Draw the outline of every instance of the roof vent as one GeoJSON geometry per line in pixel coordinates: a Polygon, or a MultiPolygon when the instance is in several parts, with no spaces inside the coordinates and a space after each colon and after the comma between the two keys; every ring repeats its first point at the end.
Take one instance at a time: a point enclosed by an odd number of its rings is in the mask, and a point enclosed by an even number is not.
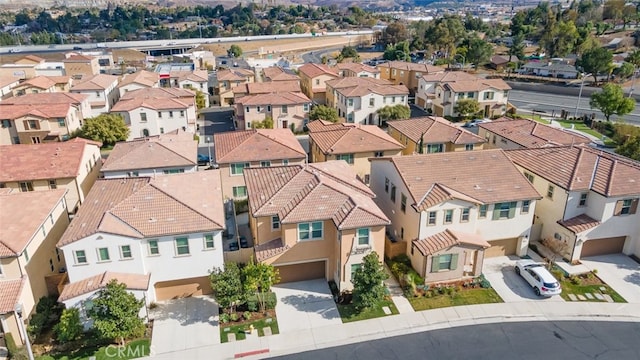
{"type": "Polygon", "coordinates": [[[420,160],[418,160],[417,159],[416,164],[424,164],[424,161],[420,160]]]}
{"type": "Polygon", "coordinates": [[[422,178],[418,176],[414,179],[417,181],[422,181],[422,178]]]}
{"type": "Polygon", "coordinates": [[[330,197],[327,195],[322,195],[321,197],[322,199],[326,199],[330,197]]]}
{"type": "Polygon", "coordinates": [[[475,191],[476,190],[480,190],[481,189],[480,185],[476,184],[474,186],[475,191]]]}
{"type": "Polygon", "coordinates": [[[158,220],[154,218],[149,218],[149,222],[155,222],[158,220]]]}
{"type": "Polygon", "coordinates": [[[469,156],[468,160],[469,159],[470,160],[474,160],[477,159],[473,156],[469,156]]]}

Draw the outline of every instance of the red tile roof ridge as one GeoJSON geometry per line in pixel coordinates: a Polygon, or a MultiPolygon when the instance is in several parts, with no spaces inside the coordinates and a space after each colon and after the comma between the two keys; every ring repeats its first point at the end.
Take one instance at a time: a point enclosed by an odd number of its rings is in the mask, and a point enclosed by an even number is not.
{"type": "Polygon", "coordinates": [[[202,216],[217,225],[221,228],[225,228],[225,224],[221,224],[215,219],[205,214],[201,211],[196,209],[192,206],[183,200],[179,199],[170,193],[166,191],[162,190],[162,188],[156,185],[154,181],[156,179],[152,179],[152,181],[148,185],[163,193],[170,198],[186,207],[196,213],[202,216]]]}

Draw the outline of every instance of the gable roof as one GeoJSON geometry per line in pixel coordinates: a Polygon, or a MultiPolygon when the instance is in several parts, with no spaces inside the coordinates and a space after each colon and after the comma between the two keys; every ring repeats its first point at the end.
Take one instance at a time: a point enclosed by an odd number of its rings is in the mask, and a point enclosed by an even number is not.
{"type": "Polygon", "coordinates": [[[158,85],[159,79],[159,74],[157,73],[144,70],[131,74],[127,74],[123,76],[118,86],[118,87],[122,87],[131,84],[136,84],[151,88],[158,85]]]}
{"type": "Polygon", "coordinates": [[[82,158],[86,148],[92,146],[99,148],[101,143],[80,138],[75,138],[68,141],[37,144],[26,144],[0,145],[0,164],[2,164],[2,171],[0,171],[0,182],[9,182],[35,180],[50,179],[75,178],[79,175],[82,158]]]}
{"type": "Polygon", "coordinates": [[[327,85],[335,89],[351,88],[358,86],[378,86],[383,85],[389,87],[394,86],[394,84],[388,80],[383,79],[379,79],[367,77],[343,77],[339,78],[326,81],[327,85]]]}
{"type": "Polygon", "coordinates": [[[595,227],[600,225],[600,221],[594,219],[585,214],[581,214],[572,218],[557,221],[557,223],[576,234],[578,234],[595,227]]]}
{"type": "Polygon", "coordinates": [[[321,75],[327,75],[336,77],[340,76],[335,72],[335,70],[324,64],[306,63],[298,68],[299,73],[304,75],[310,78],[314,78],[321,75]]]}
{"type": "Polygon", "coordinates": [[[70,112],[74,105],[67,103],[37,104],[32,105],[30,104],[18,104],[20,105],[4,104],[0,103],[0,115],[2,119],[14,120],[28,116],[36,117],[44,119],[49,119],[66,118],[70,112]]]}
{"type": "Polygon", "coordinates": [[[144,238],[224,229],[225,223],[219,170],[205,171],[172,175],[168,176],[113,179],[98,179],[86,197],[84,202],[58,243],[58,246],[64,246],[97,233],[106,233],[120,235],[132,238],[144,238]]]}
{"type": "Polygon", "coordinates": [[[491,245],[479,235],[459,232],[448,229],[446,230],[423,239],[417,239],[412,242],[424,257],[425,256],[431,255],[439,251],[447,249],[454,246],[463,244],[485,248],[489,248],[491,245]]]}
{"type": "Polygon", "coordinates": [[[272,67],[265,68],[262,70],[266,80],[271,82],[284,81],[298,81],[300,77],[287,71],[279,67],[274,66],[272,67]]]}
{"type": "Polygon", "coordinates": [[[239,68],[235,68],[233,69],[225,69],[217,71],[217,77],[218,81],[245,81],[248,77],[255,76],[254,72],[251,70],[239,68]]]}
{"type": "Polygon", "coordinates": [[[527,148],[536,148],[561,145],[582,144],[589,144],[591,140],[583,136],[576,133],[557,128],[528,119],[512,119],[503,117],[490,122],[478,124],[480,127],[527,148]]]}
{"type": "Polygon", "coordinates": [[[446,70],[441,67],[428,64],[415,63],[403,61],[391,61],[377,65],[378,68],[391,68],[408,71],[414,71],[428,73],[443,72],[446,70]]]}
{"type": "Polygon", "coordinates": [[[381,158],[372,158],[371,161],[388,161],[393,164],[408,190],[414,205],[419,210],[425,210],[435,205],[454,198],[478,204],[486,204],[540,198],[539,194],[531,184],[509,159],[501,149],[466,152],[450,152],[381,158]]]}
{"type": "Polygon", "coordinates": [[[9,313],[14,311],[16,305],[20,300],[21,295],[26,281],[26,275],[20,278],[9,280],[0,280],[0,314],[4,314],[9,313]]]}
{"type": "Polygon", "coordinates": [[[177,88],[147,88],[143,89],[138,89],[131,91],[125,93],[113,107],[111,111],[130,111],[142,107],[157,110],[187,109],[195,105],[195,94],[192,90],[177,88]]]}
{"type": "Polygon", "coordinates": [[[374,74],[378,74],[381,72],[378,68],[367,65],[360,63],[338,63],[335,67],[339,70],[349,70],[356,73],[364,72],[368,72],[374,74]]]}
{"type": "Polygon", "coordinates": [[[357,178],[357,176],[345,161],[330,161],[304,166],[293,166],[254,168],[245,169],[244,174],[249,200],[250,211],[253,217],[278,215],[282,224],[324,220],[332,220],[338,229],[346,229],[389,224],[389,220],[373,201],[375,194],[357,178]]]}
{"type": "Polygon", "coordinates": [[[126,285],[126,289],[131,290],[148,290],[150,278],[151,274],[144,274],[124,273],[105,271],[105,272],[71,283],[65,285],[58,299],[59,302],[65,301],[106,287],[110,281],[115,280],[126,285]]]}
{"type": "Polygon", "coordinates": [[[58,84],[68,84],[71,78],[68,76],[37,76],[27,80],[21,83],[17,88],[22,87],[35,87],[41,89],[48,89],[58,84]]]}
{"type": "Polygon", "coordinates": [[[75,62],[84,63],[91,62],[96,57],[83,55],[82,54],[70,53],[71,54],[66,54],[66,58],[61,61],[66,62],[75,62]]]}
{"type": "Polygon", "coordinates": [[[195,92],[188,89],[178,88],[170,87],[172,88],[158,88],[138,89],[131,91],[126,92],[121,98],[120,100],[145,99],[195,99],[195,92]]]}
{"type": "Polygon", "coordinates": [[[289,92],[300,92],[301,90],[299,80],[288,80],[284,81],[267,82],[255,83],[244,83],[232,88],[233,94],[245,94],[249,95],[260,94],[274,93],[289,92]]]}
{"type": "Polygon", "coordinates": [[[2,213],[0,220],[0,253],[0,258],[18,256],[22,253],[33,237],[38,232],[50,213],[64,197],[67,191],[66,189],[54,189],[56,190],[25,192],[13,191],[4,194],[0,194],[0,213],[2,213]]]}
{"type": "Polygon", "coordinates": [[[7,98],[1,101],[0,105],[32,105],[55,104],[71,104],[78,105],[88,99],[89,95],[63,92],[55,92],[51,93],[39,93],[27,94],[20,96],[7,98]]]}
{"type": "Polygon", "coordinates": [[[444,82],[452,82],[466,80],[473,80],[477,79],[477,76],[468,73],[464,71],[448,71],[446,72],[430,73],[422,76],[422,79],[427,82],[433,82],[437,83],[444,82]]]}
{"type": "Polygon", "coordinates": [[[215,161],[219,164],[267,160],[288,159],[295,159],[306,158],[306,153],[290,129],[254,129],[250,130],[219,133],[214,133],[215,155],[215,161]]]}
{"type": "Polygon", "coordinates": [[[203,82],[208,82],[208,74],[206,70],[195,70],[191,71],[179,70],[170,70],[170,78],[176,79],[180,82],[184,81],[203,82]]]}
{"type": "Polygon", "coordinates": [[[115,81],[116,85],[119,77],[111,75],[103,74],[98,74],[98,75],[87,77],[89,78],[84,78],[79,82],[72,86],[71,91],[76,91],[99,90],[104,90],[110,87],[115,81]]]}
{"type": "Polygon", "coordinates": [[[270,105],[274,106],[281,105],[293,105],[309,103],[312,101],[308,97],[301,92],[290,92],[268,93],[263,94],[247,95],[236,99],[235,103],[243,105],[270,105]]]}
{"type": "Polygon", "coordinates": [[[574,191],[582,191],[591,190],[604,196],[609,197],[632,195],[640,195],[640,163],[619,155],[610,153],[584,146],[566,146],[562,147],[512,150],[506,151],[506,155],[516,164],[537,175],[567,190],[574,191]]]}
{"type": "Polygon", "coordinates": [[[321,150],[325,154],[334,154],[357,153],[392,150],[401,150],[405,147],[390,136],[376,125],[369,125],[342,123],[333,123],[322,120],[318,120],[308,123],[309,135],[311,139],[321,150]]]}
{"type": "Polygon", "coordinates": [[[454,92],[465,92],[480,91],[489,89],[504,90],[510,90],[511,88],[504,80],[500,79],[487,79],[478,78],[471,80],[459,80],[451,82],[446,82],[443,86],[450,89],[454,92]]]}
{"type": "Polygon", "coordinates": [[[396,130],[416,143],[419,143],[422,137],[425,144],[441,143],[464,144],[477,144],[486,142],[485,139],[462,128],[454,126],[453,124],[444,118],[432,116],[421,117],[387,122],[388,126],[396,130]]]}
{"type": "Polygon", "coordinates": [[[198,147],[197,142],[193,140],[193,135],[180,130],[179,131],[132,141],[115,143],[116,144],[101,169],[102,172],[117,171],[123,171],[154,168],[194,166],[197,165],[197,151],[198,147]]]}

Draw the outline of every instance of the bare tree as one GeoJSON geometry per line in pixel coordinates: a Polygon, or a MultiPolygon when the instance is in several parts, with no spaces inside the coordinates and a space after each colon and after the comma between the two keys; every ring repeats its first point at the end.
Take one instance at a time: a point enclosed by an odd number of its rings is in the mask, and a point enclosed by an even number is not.
{"type": "Polygon", "coordinates": [[[548,268],[551,269],[551,267],[557,258],[562,258],[566,254],[569,247],[568,243],[564,240],[560,240],[553,238],[546,238],[540,241],[543,245],[549,250],[551,254],[547,257],[548,263],[548,268]]]}

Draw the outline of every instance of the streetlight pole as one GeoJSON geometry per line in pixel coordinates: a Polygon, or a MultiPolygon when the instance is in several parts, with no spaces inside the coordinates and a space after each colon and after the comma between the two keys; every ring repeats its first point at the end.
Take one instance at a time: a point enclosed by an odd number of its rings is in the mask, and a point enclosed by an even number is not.
{"type": "Polygon", "coordinates": [[[578,99],[575,110],[574,114],[574,118],[575,120],[578,116],[578,110],[581,99],[583,88],[584,82],[587,77],[593,75],[590,73],[588,74],[584,74],[581,81],[581,85],[580,87],[578,99]]]}
{"type": "Polygon", "coordinates": [[[634,70],[631,87],[628,97],[631,98],[634,91],[635,83],[637,76],[638,70],[639,70],[637,66],[634,66],[634,70]]]}
{"type": "Polygon", "coordinates": [[[211,137],[206,136],[208,137],[204,138],[206,139],[207,146],[209,159],[209,166],[212,166],[211,149],[211,137]]]}
{"type": "Polygon", "coordinates": [[[24,326],[24,321],[22,317],[22,313],[23,309],[22,304],[18,303],[19,304],[16,304],[14,309],[18,322],[19,332],[20,330],[21,335],[24,339],[26,348],[27,348],[28,356],[29,360],[34,360],[34,356],[32,350],[29,338],[24,326]]]}

